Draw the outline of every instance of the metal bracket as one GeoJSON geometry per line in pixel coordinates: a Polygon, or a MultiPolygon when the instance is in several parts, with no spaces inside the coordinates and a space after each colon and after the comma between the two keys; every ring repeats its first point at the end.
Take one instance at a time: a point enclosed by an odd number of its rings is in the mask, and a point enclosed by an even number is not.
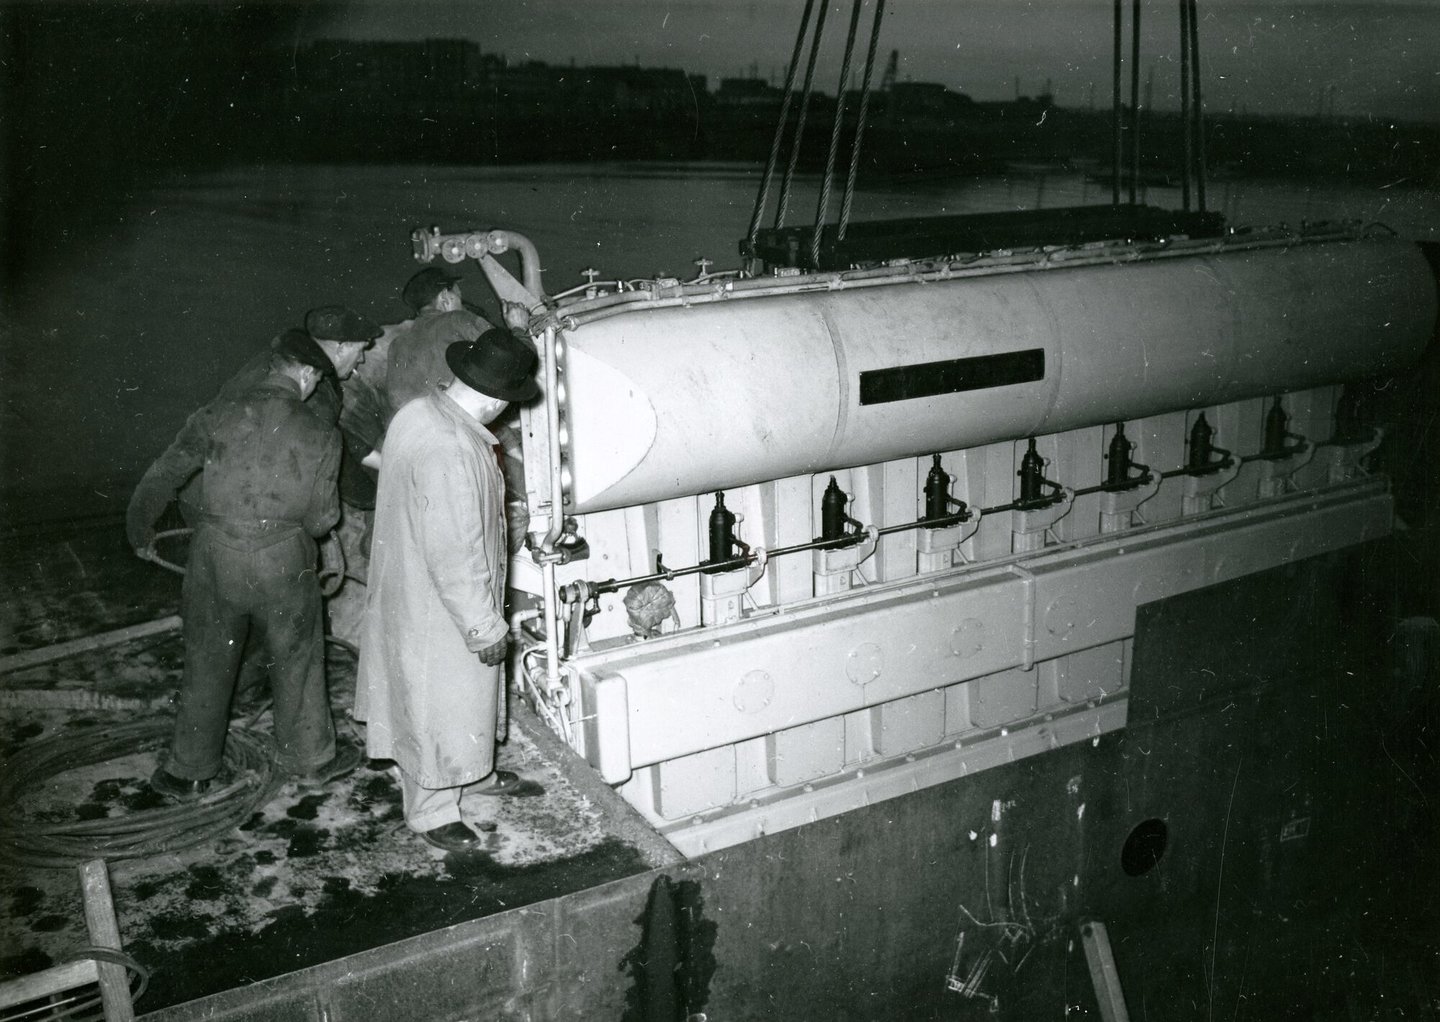
{"type": "Polygon", "coordinates": [[[1048,506],[1032,510],[1011,510],[1011,528],[1015,538],[1014,547],[1015,552],[1037,550],[1044,546],[1044,532],[1069,513],[1074,507],[1073,496],[1069,490],[1062,490],[1062,497],[1048,506]]]}
{"type": "Polygon", "coordinates": [[[1311,462],[1316,454],[1316,446],[1308,443],[1290,455],[1278,458],[1267,458],[1260,461],[1258,491],[1258,495],[1263,498],[1279,496],[1285,492],[1287,482],[1293,474],[1311,462]]]}
{"type": "Polygon", "coordinates": [[[1101,533],[1109,533],[1123,530],[1133,524],[1132,513],[1155,495],[1160,489],[1163,479],[1160,473],[1151,471],[1146,482],[1126,490],[1103,490],[1101,513],[1101,533]]]}
{"type": "Polygon", "coordinates": [[[1200,475],[1190,474],[1184,475],[1185,485],[1182,508],[1184,514],[1195,514],[1211,510],[1213,506],[1213,498],[1216,493],[1235,479],[1243,466],[1241,459],[1232,455],[1224,466],[1200,475]]]}
{"type": "Polygon", "coordinates": [[[1355,443],[1332,443],[1327,445],[1325,459],[1327,470],[1327,482],[1332,483],[1344,482],[1365,473],[1360,461],[1379,446],[1384,436],[1384,431],[1377,427],[1372,429],[1371,439],[1355,443]]]}
{"type": "Polygon", "coordinates": [[[836,549],[818,549],[813,552],[813,569],[815,574],[823,576],[832,576],[845,574],[854,570],[873,554],[878,544],[879,532],[877,526],[871,525],[864,529],[864,538],[854,544],[836,549]]]}
{"type": "Polygon", "coordinates": [[[923,528],[919,530],[917,541],[917,551],[929,554],[950,552],[972,537],[978,530],[982,516],[981,509],[973,507],[970,511],[970,518],[963,522],[940,528],[923,528]]]}

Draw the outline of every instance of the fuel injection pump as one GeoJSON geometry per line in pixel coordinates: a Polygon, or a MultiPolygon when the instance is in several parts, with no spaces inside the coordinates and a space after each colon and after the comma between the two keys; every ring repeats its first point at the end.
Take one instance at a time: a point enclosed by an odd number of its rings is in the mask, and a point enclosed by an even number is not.
{"type": "Polygon", "coordinates": [[[917,568],[922,572],[941,570],[951,567],[957,557],[965,559],[959,547],[978,530],[981,511],[977,508],[972,508],[963,500],[953,497],[949,491],[951,480],[943,466],[940,453],[932,454],[932,464],[923,486],[924,514],[920,521],[922,527],[916,540],[917,568]]]}
{"type": "Polygon", "coordinates": [[[1133,461],[1132,454],[1135,445],[1126,437],[1123,422],[1115,424],[1115,432],[1108,446],[1106,478],[1102,488],[1112,492],[1129,490],[1142,486],[1150,481],[1151,473],[1148,466],[1133,461]],[[1133,469],[1140,469],[1140,475],[1131,475],[1133,469]]]}
{"type": "Polygon", "coordinates": [[[1136,445],[1125,435],[1125,423],[1117,422],[1107,448],[1105,478],[1098,486],[1076,490],[1076,498],[1093,493],[1099,494],[1099,520],[1101,533],[1111,533],[1128,529],[1135,524],[1137,509],[1157,493],[1163,480],[1161,474],[1134,460],[1132,455],[1136,445]]]}
{"type": "Polygon", "coordinates": [[[845,541],[856,542],[863,536],[861,523],[850,517],[846,510],[848,499],[846,494],[839,486],[835,477],[831,476],[827,487],[822,496],[821,505],[821,534],[816,541],[832,544],[837,548],[847,545],[845,541]]]}
{"type": "Polygon", "coordinates": [[[1290,418],[1283,406],[1281,396],[1277,394],[1266,416],[1264,427],[1264,444],[1261,452],[1241,458],[1246,462],[1257,461],[1257,495],[1263,498],[1276,497],[1288,491],[1294,474],[1312,461],[1315,455],[1315,447],[1302,436],[1288,430],[1290,418]]]}
{"type": "Polygon", "coordinates": [[[1018,475],[1020,482],[1017,508],[1021,510],[1034,510],[1063,500],[1065,491],[1062,485],[1044,477],[1045,460],[1038,452],[1036,437],[1029,437],[1027,450],[1022,459],[1018,475]]]}
{"type": "Polygon", "coordinates": [[[854,574],[859,565],[874,553],[880,534],[874,526],[866,527],[847,513],[848,496],[840,487],[835,477],[831,476],[821,499],[821,535],[815,539],[812,560],[817,595],[842,591],[851,587],[854,574]]]}
{"type": "Polygon", "coordinates": [[[750,554],[750,547],[735,536],[735,526],[738,520],[737,516],[725,506],[724,492],[715,492],[715,505],[710,513],[708,525],[709,545],[709,559],[704,562],[703,571],[708,575],[743,568],[750,554]]]}
{"type": "Polygon", "coordinates": [[[932,455],[932,465],[927,475],[923,491],[925,499],[924,523],[927,529],[941,528],[948,525],[966,522],[971,519],[971,512],[966,502],[949,495],[950,477],[943,467],[940,453],[932,455]]]}
{"type": "Polygon", "coordinates": [[[1220,490],[1236,477],[1243,466],[1241,459],[1231,456],[1231,452],[1214,444],[1214,431],[1202,411],[1196,418],[1189,435],[1189,454],[1184,468],[1180,471],[1185,477],[1185,490],[1182,500],[1182,512],[1186,514],[1202,513],[1213,509],[1220,498],[1220,490]]]}
{"type": "Polygon", "coordinates": [[[1231,452],[1215,445],[1213,441],[1215,431],[1209,424],[1204,413],[1201,411],[1192,427],[1189,438],[1189,454],[1186,466],[1186,473],[1192,475],[1203,475],[1217,472],[1229,466],[1231,452]]]}

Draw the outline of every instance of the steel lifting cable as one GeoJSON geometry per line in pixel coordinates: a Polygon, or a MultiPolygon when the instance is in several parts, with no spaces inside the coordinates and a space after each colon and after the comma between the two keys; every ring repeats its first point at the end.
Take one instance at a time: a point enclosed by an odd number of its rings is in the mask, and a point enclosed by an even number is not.
{"type": "Polygon", "coordinates": [[[862,0],[853,0],[851,16],[837,89],[835,113],[813,228],[811,242],[811,264],[813,268],[819,269],[822,232],[828,212],[829,197],[833,182],[835,157],[838,150],[843,118],[846,86],[856,37],[862,0]]]}
{"type": "Polygon", "coordinates": [[[1188,0],[1178,0],[1180,21],[1180,75],[1183,153],[1182,186],[1182,210],[1189,211],[1191,207],[1190,197],[1193,162],[1191,101],[1190,92],[1191,77],[1189,65],[1190,9],[1188,0]]]}
{"type": "Polygon", "coordinates": [[[1141,0],[1132,0],[1131,52],[1130,121],[1131,175],[1128,192],[1129,202],[1132,206],[1137,204],[1140,174],[1140,110],[1139,87],[1141,8],[1141,0]]]}
{"type": "Polygon", "coordinates": [[[786,171],[782,180],[782,186],[774,225],[777,229],[784,226],[794,175],[798,160],[812,89],[814,72],[828,7],[827,3],[821,2],[807,67],[799,114],[786,171]]]}
{"type": "Polygon", "coordinates": [[[1112,205],[1120,205],[1120,183],[1122,163],[1121,117],[1121,69],[1123,38],[1122,31],[1122,0],[1113,0],[1112,127],[1112,205]]]}
{"type": "Polygon", "coordinates": [[[1190,38],[1190,68],[1192,76],[1192,93],[1195,134],[1195,159],[1197,206],[1199,212],[1206,212],[1206,168],[1203,109],[1201,98],[1201,84],[1198,42],[1198,23],[1197,0],[1187,0],[1189,12],[1190,38]]]}
{"type": "Polygon", "coordinates": [[[843,241],[847,230],[852,208],[863,136],[867,118],[873,70],[885,4],[885,0],[877,0],[862,86],[855,138],[852,146],[851,159],[836,241],[843,241]]]}
{"type": "Polygon", "coordinates": [[[794,83],[799,66],[799,61],[815,0],[807,0],[786,76],[785,89],[774,137],[759,191],[757,195],[747,236],[752,248],[758,236],[759,227],[768,199],[768,194],[778,160],[793,95],[794,83]]]}

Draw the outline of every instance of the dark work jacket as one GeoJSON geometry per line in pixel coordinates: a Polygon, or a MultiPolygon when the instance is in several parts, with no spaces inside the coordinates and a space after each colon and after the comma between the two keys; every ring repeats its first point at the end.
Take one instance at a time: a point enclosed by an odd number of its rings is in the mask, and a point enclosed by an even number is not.
{"type": "Polygon", "coordinates": [[[197,477],[201,484],[194,490],[193,525],[213,524],[233,534],[246,536],[293,526],[318,539],[339,520],[337,481],[341,448],[339,430],[309,409],[296,382],[281,373],[270,373],[248,387],[225,385],[218,396],[191,416],[167,450],[150,466],[133,495],[127,515],[127,528],[133,545],[153,524],[180,487],[197,477]]]}
{"type": "MultiPolygon", "coordinates": [[[[342,387],[332,373],[326,372],[313,393],[304,403],[306,410],[328,425],[341,425],[343,443],[339,482],[340,498],[352,506],[368,509],[374,506],[375,476],[359,463],[375,444],[351,434],[342,418],[342,387]]],[[[216,398],[233,397],[257,384],[269,374],[270,352],[267,348],[249,359],[220,389],[216,398]]],[[[194,514],[201,501],[199,475],[180,488],[180,505],[187,522],[193,523],[194,514]]],[[[286,332],[307,336],[303,331],[293,329],[286,332]]]]}
{"type": "Polygon", "coordinates": [[[454,341],[474,339],[491,326],[485,320],[465,309],[446,312],[427,308],[397,332],[389,348],[385,388],[388,406],[386,425],[405,404],[414,399],[430,395],[438,385],[448,384],[454,377],[445,360],[445,350],[454,341]]]}

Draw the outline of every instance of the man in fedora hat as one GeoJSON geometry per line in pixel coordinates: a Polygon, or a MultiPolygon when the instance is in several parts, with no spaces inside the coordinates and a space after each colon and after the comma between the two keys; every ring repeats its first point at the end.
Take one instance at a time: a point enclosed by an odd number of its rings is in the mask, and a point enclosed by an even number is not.
{"type": "Polygon", "coordinates": [[[367,746],[370,757],[394,760],[400,771],[406,823],[433,846],[452,851],[473,847],[480,839],[461,819],[461,794],[503,794],[519,784],[516,775],[495,769],[495,745],[502,722],[508,629],[503,610],[507,557],[503,477],[493,449],[497,440],[487,428],[511,402],[531,401],[538,393],[534,348],[507,330],[496,328],[471,341],[452,342],[444,353],[454,381],[401,408],[387,431],[377,501],[367,606],[360,646],[356,717],[367,722],[367,746]]]}
{"type": "Polygon", "coordinates": [[[168,450],[150,467],[132,499],[127,516],[128,537],[138,550],[152,543],[155,520],[175,493],[175,482],[196,479],[189,519],[194,527],[182,596],[185,662],[170,754],[150,779],[155,791],[177,800],[201,796],[220,771],[232,703],[247,638],[258,639],[269,662],[277,756],[281,769],[307,783],[322,784],[351,772],[361,760],[357,747],[337,743],[324,676],[320,592],[315,571],[316,541],[330,530],[339,516],[337,487],[341,442],[336,426],[304,405],[336,363],[307,336],[288,333],[276,337],[266,358],[267,374],[249,385],[234,380],[188,420],[168,450]]]}

